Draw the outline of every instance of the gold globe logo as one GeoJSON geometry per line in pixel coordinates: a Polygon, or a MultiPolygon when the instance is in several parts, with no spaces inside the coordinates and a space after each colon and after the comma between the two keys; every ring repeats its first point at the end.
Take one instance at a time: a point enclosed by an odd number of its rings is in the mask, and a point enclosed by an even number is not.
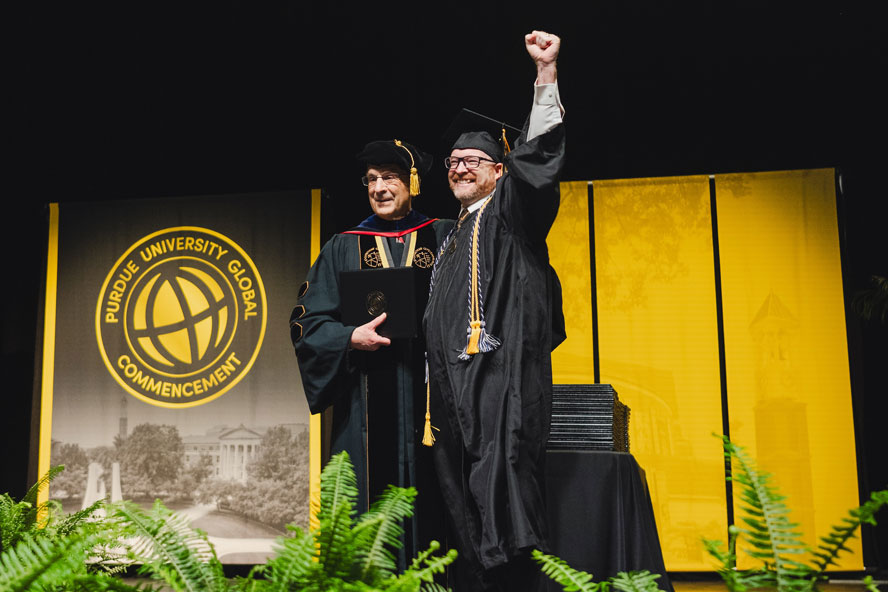
{"type": "Polygon", "coordinates": [[[134,243],[118,260],[106,278],[101,290],[96,313],[97,338],[100,352],[107,368],[122,387],[141,400],[162,407],[188,407],[208,402],[227,392],[249,371],[260,349],[266,325],[266,296],[258,271],[246,252],[228,238],[211,230],[194,227],[176,227],[158,231],[134,243]]]}

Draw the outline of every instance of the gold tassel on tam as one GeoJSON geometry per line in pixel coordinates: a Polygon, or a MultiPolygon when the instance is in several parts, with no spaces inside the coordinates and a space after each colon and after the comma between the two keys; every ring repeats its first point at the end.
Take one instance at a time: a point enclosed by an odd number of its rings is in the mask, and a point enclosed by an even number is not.
{"type": "Polygon", "coordinates": [[[410,172],[410,185],[409,189],[411,197],[420,194],[420,182],[418,173],[416,167],[411,167],[410,172]]]}
{"type": "Polygon", "coordinates": [[[410,173],[409,194],[412,198],[420,193],[420,181],[418,172],[415,166],[415,161],[413,156],[409,149],[399,140],[395,139],[394,142],[397,146],[403,148],[408,154],[411,160],[410,173]]]}

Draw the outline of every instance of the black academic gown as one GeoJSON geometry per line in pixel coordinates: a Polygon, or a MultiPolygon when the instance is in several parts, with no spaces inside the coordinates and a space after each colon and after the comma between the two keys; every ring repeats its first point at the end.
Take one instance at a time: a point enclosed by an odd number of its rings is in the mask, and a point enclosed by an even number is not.
{"type": "Polygon", "coordinates": [[[440,540],[438,490],[429,449],[421,444],[426,405],[424,349],[421,339],[392,341],[392,345],[373,352],[349,350],[349,339],[355,327],[342,324],[340,312],[339,272],[381,266],[378,252],[371,252],[377,235],[387,241],[396,259],[401,253],[396,237],[406,238],[411,231],[417,232],[417,255],[413,258],[418,272],[429,274],[439,242],[452,226],[453,221],[431,220],[412,210],[406,219],[391,222],[372,216],[350,231],[335,235],[324,246],[308,274],[291,317],[291,334],[296,352],[304,391],[312,414],[330,410],[332,419],[328,436],[330,455],[346,450],[354,466],[359,492],[357,511],[363,513],[388,484],[416,487],[419,493],[415,505],[415,520],[408,521],[401,561],[426,547],[431,537],[440,540]]]}
{"type": "Polygon", "coordinates": [[[547,531],[543,481],[545,448],[550,426],[552,385],[551,350],[564,339],[560,284],[548,261],[546,238],[559,208],[559,176],[564,158],[564,131],[561,123],[550,131],[516,147],[505,159],[507,169],[480,219],[480,286],[487,331],[502,342],[498,348],[463,361],[458,356],[467,346],[469,271],[472,231],[478,212],[473,213],[452,233],[439,255],[424,320],[432,394],[432,424],[440,428],[433,451],[444,500],[450,512],[461,561],[473,564],[478,575],[534,548],[547,549],[547,531]]]}

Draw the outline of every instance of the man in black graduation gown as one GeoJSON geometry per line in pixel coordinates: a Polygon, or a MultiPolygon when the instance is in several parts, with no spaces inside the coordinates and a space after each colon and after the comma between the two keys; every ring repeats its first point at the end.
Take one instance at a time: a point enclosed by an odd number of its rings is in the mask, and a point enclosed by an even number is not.
{"type": "Polygon", "coordinates": [[[432,288],[424,318],[430,376],[433,424],[440,428],[432,451],[459,556],[454,565],[454,590],[536,590],[545,583],[538,566],[529,557],[533,548],[547,549],[547,530],[543,483],[545,447],[549,432],[552,388],[551,351],[564,338],[560,286],[548,260],[546,237],[559,208],[559,177],[564,157],[563,113],[557,91],[556,62],[561,39],[537,30],[525,37],[526,46],[537,67],[533,109],[514,150],[504,156],[502,146],[486,131],[470,131],[459,136],[445,161],[451,190],[462,205],[460,220],[441,247],[432,278],[432,288]]]}
{"type": "Polygon", "coordinates": [[[453,222],[429,218],[412,209],[412,200],[419,192],[420,174],[425,174],[431,166],[432,157],[406,142],[387,140],[370,142],[357,157],[365,172],[363,179],[373,214],[354,228],[331,238],[323,247],[299,292],[299,298],[290,320],[292,342],[295,347],[303,386],[312,414],[331,409],[330,454],[347,451],[355,468],[359,494],[356,510],[362,514],[390,483],[401,487],[415,486],[419,492],[415,504],[415,517],[405,525],[404,545],[400,554],[400,568],[433,538],[440,540],[440,502],[429,448],[421,445],[426,409],[424,348],[420,339],[389,339],[376,331],[386,318],[386,312],[360,327],[343,323],[340,299],[340,271],[412,266],[421,277],[417,306],[423,311],[428,283],[438,246],[453,222]]]}

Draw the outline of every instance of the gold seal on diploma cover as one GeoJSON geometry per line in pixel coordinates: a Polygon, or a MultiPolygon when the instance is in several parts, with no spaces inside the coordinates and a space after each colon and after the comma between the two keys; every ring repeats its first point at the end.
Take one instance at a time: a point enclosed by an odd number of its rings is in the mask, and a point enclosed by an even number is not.
{"type": "Polygon", "coordinates": [[[386,297],[384,293],[377,290],[375,290],[368,293],[366,301],[367,303],[367,311],[371,316],[375,317],[385,312],[386,306],[386,297]]]}
{"type": "Polygon", "coordinates": [[[196,406],[213,400],[231,389],[249,372],[259,352],[265,332],[267,310],[265,289],[257,269],[247,253],[231,239],[209,229],[194,227],[174,227],[155,232],[133,243],[114,264],[101,287],[96,313],[96,327],[99,350],[109,372],[126,391],[143,401],[158,406],[172,408],[196,406]]]}

